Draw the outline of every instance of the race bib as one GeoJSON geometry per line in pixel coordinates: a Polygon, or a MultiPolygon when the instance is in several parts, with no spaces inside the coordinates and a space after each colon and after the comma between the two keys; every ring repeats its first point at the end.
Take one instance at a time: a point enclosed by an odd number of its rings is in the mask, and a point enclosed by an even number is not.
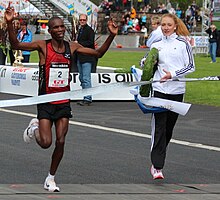
{"type": "Polygon", "coordinates": [[[67,63],[51,63],[51,65],[49,73],[49,83],[48,87],[64,87],[68,85],[69,81],[69,68],[67,63]]]}

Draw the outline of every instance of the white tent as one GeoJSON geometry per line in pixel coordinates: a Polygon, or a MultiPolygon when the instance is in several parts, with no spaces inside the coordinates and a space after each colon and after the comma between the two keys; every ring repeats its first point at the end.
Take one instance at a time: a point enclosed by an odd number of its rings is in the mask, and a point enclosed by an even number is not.
{"type": "MultiPolygon", "coordinates": [[[[28,0],[10,0],[11,6],[13,6],[15,8],[15,12],[18,12],[22,14],[32,14],[30,15],[42,14],[39,10],[30,3],[29,2],[28,0]]],[[[8,5],[9,1],[7,0],[1,0],[0,5],[0,10],[3,15],[3,13],[4,11],[8,5]]]]}
{"type": "Polygon", "coordinates": [[[24,14],[35,15],[43,15],[43,13],[34,6],[32,4],[28,4],[30,5],[19,11],[20,14],[24,14]]]}

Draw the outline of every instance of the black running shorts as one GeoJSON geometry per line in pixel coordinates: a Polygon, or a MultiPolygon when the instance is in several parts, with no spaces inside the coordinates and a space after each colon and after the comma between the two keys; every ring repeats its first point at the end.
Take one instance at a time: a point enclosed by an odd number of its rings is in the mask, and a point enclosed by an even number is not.
{"type": "Polygon", "coordinates": [[[69,101],[68,103],[58,104],[52,104],[48,103],[38,104],[37,107],[38,112],[37,117],[39,120],[42,119],[48,119],[52,121],[55,121],[61,118],[72,118],[72,113],[69,101]]]}

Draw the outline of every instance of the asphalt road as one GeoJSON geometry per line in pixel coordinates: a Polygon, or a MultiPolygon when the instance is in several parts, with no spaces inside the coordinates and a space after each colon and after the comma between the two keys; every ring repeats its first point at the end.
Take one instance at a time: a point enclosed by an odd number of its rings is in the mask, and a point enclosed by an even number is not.
{"type": "MultiPolygon", "coordinates": [[[[150,122],[151,116],[142,114],[135,102],[100,102],[96,101],[91,106],[83,107],[76,105],[76,102],[72,102],[72,107],[74,116],[69,127],[69,130],[66,141],[65,155],[62,161],[56,177],[58,182],[65,184],[151,184],[153,181],[149,172],[150,165],[150,122]]],[[[184,117],[180,116],[174,132],[173,141],[169,146],[166,163],[164,170],[165,179],[160,182],[168,184],[178,183],[187,184],[220,184],[220,158],[219,154],[220,148],[219,130],[220,108],[193,105],[188,114],[184,117]]],[[[49,150],[44,150],[38,147],[36,143],[27,144],[23,143],[22,134],[30,120],[36,113],[36,106],[29,106],[25,107],[17,107],[2,109],[0,110],[1,130],[0,152],[1,158],[1,171],[0,176],[1,184],[41,184],[44,180],[49,168],[50,158],[53,148],[52,146],[49,150]]],[[[17,96],[12,95],[0,94],[1,99],[17,98],[17,96]]]]}
{"type": "MultiPolygon", "coordinates": [[[[96,101],[91,106],[81,107],[72,102],[73,117],[70,122],[69,130],[66,141],[65,154],[56,175],[56,182],[61,188],[61,193],[53,194],[43,190],[42,185],[49,169],[50,160],[54,145],[49,149],[43,150],[34,142],[26,145],[23,141],[22,134],[32,117],[36,116],[36,106],[15,107],[0,109],[0,119],[1,123],[0,130],[1,135],[0,146],[0,200],[37,200],[41,199],[84,200],[155,200],[159,199],[168,200],[220,200],[220,139],[219,135],[220,123],[220,108],[204,106],[193,105],[186,116],[180,116],[174,131],[173,139],[169,146],[164,171],[165,179],[153,181],[149,171],[151,165],[150,160],[150,129],[151,115],[144,115],[133,101],[104,102],[96,101]]],[[[0,93],[0,99],[12,99],[21,97],[0,93]]],[[[145,51],[147,50],[130,48],[125,50],[145,51]]],[[[125,49],[112,48],[113,50],[120,51],[125,49]]],[[[45,39],[41,34],[38,39],[45,39]]]]}

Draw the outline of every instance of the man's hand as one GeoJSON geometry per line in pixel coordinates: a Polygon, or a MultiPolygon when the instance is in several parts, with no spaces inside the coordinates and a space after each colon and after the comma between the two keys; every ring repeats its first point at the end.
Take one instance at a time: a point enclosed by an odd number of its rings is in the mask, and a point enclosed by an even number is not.
{"type": "Polygon", "coordinates": [[[111,18],[108,22],[108,28],[111,34],[116,35],[117,35],[118,31],[118,27],[112,20],[111,18]]]}
{"type": "Polygon", "coordinates": [[[12,7],[10,7],[10,3],[9,3],[4,15],[6,22],[12,22],[14,18],[14,8],[12,7]]]}

